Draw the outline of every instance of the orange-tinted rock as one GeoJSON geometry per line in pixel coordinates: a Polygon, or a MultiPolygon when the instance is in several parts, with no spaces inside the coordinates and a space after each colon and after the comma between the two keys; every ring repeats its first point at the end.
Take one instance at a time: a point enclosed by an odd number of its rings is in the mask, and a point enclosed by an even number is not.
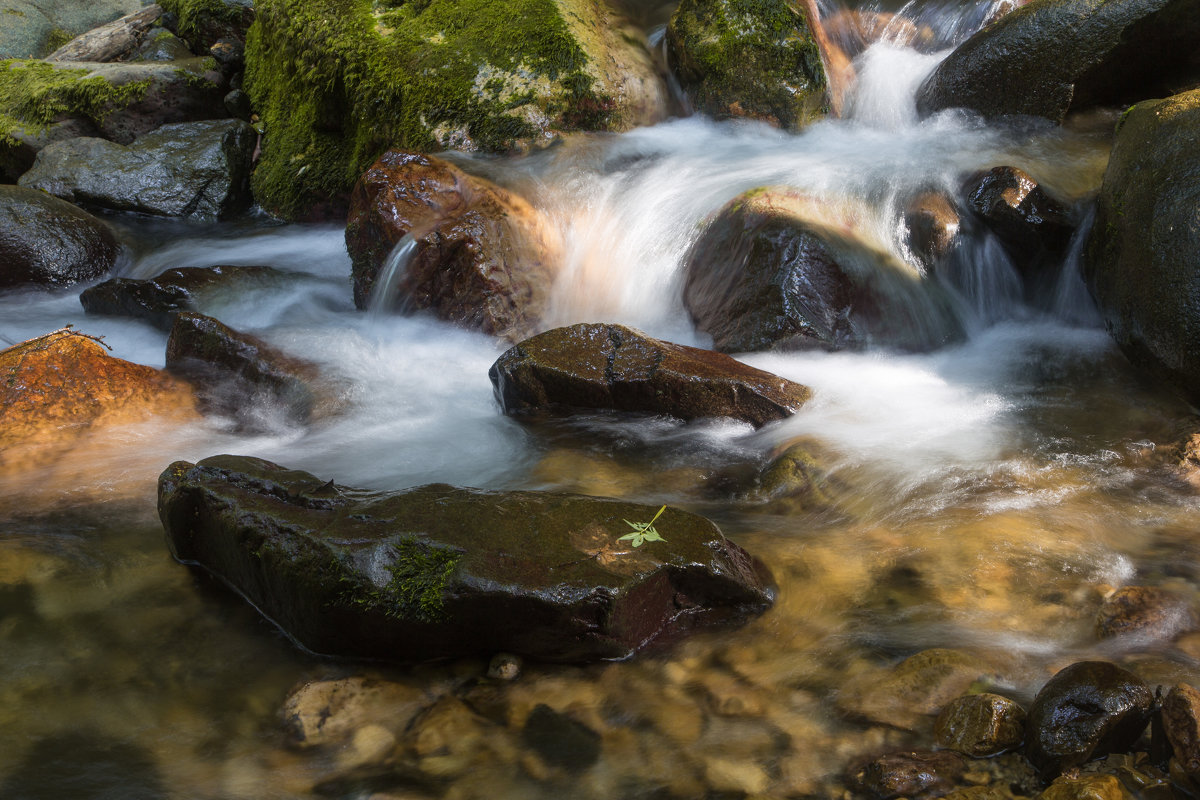
{"type": "Polygon", "coordinates": [[[1096,633],[1100,639],[1125,636],[1149,640],[1169,640],[1194,625],[1194,616],[1186,601],[1178,595],[1158,587],[1128,586],[1121,588],[1105,599],[1097,615],[1096,633]]]}
{"type": "Polygon", "coordinates": [[[384,154],[359,180],[353,191],[346,235],[347,248],[353,261],[355,305],[412,310],[430,309],[441,318],[484,332],[515,339],[533,332],[542,314],[553,277],[557,238],[536,209],[523,199],[486,180],[470,176],[452,164],[430,156],[394,150],[384,154]],[[389,256],[406,235],[412,237],[413,246],[392,277],[387,276],[389,256]],[[376,287],[381,279],[392,285],[376,287]]]}
{"type": "Polygon", "coordinates": [[[1172,687],[1162,704],[1162,719],[1164,732],[1170,744],[1175,758],[1182,770],[1192,779],[1200,777],[1200,691],[1190,685],[1181,683],[1172,687]]]}

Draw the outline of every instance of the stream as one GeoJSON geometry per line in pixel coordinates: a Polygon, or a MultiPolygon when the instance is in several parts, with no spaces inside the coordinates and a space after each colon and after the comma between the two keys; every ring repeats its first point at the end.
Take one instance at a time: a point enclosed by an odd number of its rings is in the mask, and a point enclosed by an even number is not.
{"type": "MultiPolygon", "coordinates": [[[[1078,273],[1078,240],[1043,297],[1023,298],[1012,264],[981,230],[962,244],[943,280],[955,289],[966,342],[923,355],[888,351],[753,353],[739,360],[811,387],[815,397],[791,419],[756,430],[742,423],[587,415],[533,428],[501,415],[486,373],[506,344],[426,317],[354,310],[341,226],[283,225],[255,217],[209,227],[109,216],[129,250],[117,275],[147,279],[173,266],[269,265],[289,273],[278,285],[222,298],[205,312],[320,366],[341,392],[343,412],[305,428],[264,407],[260,434],[215,416],[188,427],[151,423],[83,441],[67,458],[0,483],[0,798],[171,798],[175,800],[272,800],[276,798],[841,797],[840,774],[860,754],[931,741],[846,710],[845,689],[926,648],[954,648],[987,662],[995,689],[1026,703],[1056,669],[1083,658],[1116,660],[1155,683],[1200,682],[1200,633],[1148,648],[1096,639],[1094,617],[1105,594],[1122,585],[1159,585],[1196,600],[1200,543],[1194,533],[1200,496],[1171,469],[1170,449],[1198,427],[1188,404],[1140,380],[1101,327],[1078,273]],[[599,758],[582,773],[539,769],[504,721],[446,724],[446,754],[416,775],[362,771],[339,749],[289,749],[281,732],[280,707],[303,681],[357,675],[383,677],[435,698],[480,680],[487,661],[403,668],[322,659],[300,651],[252,609],[211,580],[171,561],[155,511],[155,480],[167,464],[220,453],[254,455],[351,486],[388,491],[433,482],[488,488],[579,492],[677,506],[705,515],[770,567],[780,588],[776,607],[739,630],[708,633],[632,662],[581,667],[530,665],[504,696],[510,715],[540,702],[570,712],[602,737],[599,758]],[[730,488],[797,439],[818,453],[828,502],[817,508],[755,501],[730,488]]],[[[593,320],[626,324],[670,341],[707,347],[681,304],[682,266],[705,221],[736,195],[758,186],[787,184],[836,206],[850,202],[871,210],[864,228],[877,243],[907,261],[901,217],[905,200],[926,187],[958,193],[964,176],[999,165],[1020,166],[1073,209],[1082,231],[1108,155],[1105,128],[999,127],[952,111],[918,122],[912,93],[947,51],[919,52],[884,41],[861,53],[848,115],[793,134],[755,123],[686,118],[617,136],[583,135],[516,159],[454,155],[457,164],[515,190],[548,214],[565,243],[546,327],[593,320]]],[[[0,295],[0,345],[7,346],[70,324],[107,342],[116,357],[161,368],[166,334],[134,320],[84,315],[77,288],[66,292],[12,291],[0,295]]],[[[987,3],[900,9],[938,28],[947,46],[986,18],[987,3]]]]}

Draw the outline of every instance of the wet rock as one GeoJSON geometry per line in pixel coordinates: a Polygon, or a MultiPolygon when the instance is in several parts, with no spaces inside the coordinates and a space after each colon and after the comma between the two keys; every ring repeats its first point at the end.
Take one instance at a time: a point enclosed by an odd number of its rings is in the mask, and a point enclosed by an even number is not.
{"type": "Polygon", "coordinates": [[[168,370],[186,377],[197,386],[202,404],[209,412],[233,416],[248,428],[273,427],[259,418],[263,405],[272,411],[278,410],[288,422],[303,424],[330,412],[334,401],[322,384],[315,364],[286,355],[255,337],[234,330],[213,318],[193,312],[180,312],[175,318],[167,341],[166,364],[168,370]]]}
{"type": "Polygon", "coordinates": [[[740,796],[762,795],[770,786],[770,777],[765,769],[759,764],[738,759],[717,756],[704,759],[704,780],[716,792],[734,793],[740,796]]]}
{"type": "Polygon", "coordinates": [[[246,121],[250,121],[252,114],[252,109],[249,98],[242,90],[235,90],[228,93],[224,99],[225,108],[231,116],[246,121]]]}
{"type": "MultiPolygon", "coordinates": [[[[100,137],[125,145],[167,123],[225,118],[223,98],[227,91],[224,78],[208,59],[193,58],[169,63],[81,62],[9,61],[0,66],[0,131],[30,147],[37,143],[37,134],[48,126],[71,119],[85,121],[94,127],[100,137]]],[[[0,155],[14,147],[13,143],[0,140],[0,155]]]]}
{"type": "Polygon", "coordinates": [[[1119,636],[1135,638],[1140,641],[1167,641],[1194,625],[1194,615],[1184,599],[1170,591],[1156,587],[1128,586],[1116,591],[1106,598],[1097,615],[1096,630],[1097,636],[1102,639],[1119,636]]]}
{"type": "Polygon", "coordinates": [[[147,32],[135,54],[130,60],[157,62],[180,60],[195,57],[185,42],[164,27],[154,27],[147,32]]]}
{"type": "Polygon", "coordinates": [[[671,19],[667,32],[670,63],[693,109],[716,118],[745,117],[767,121],[779,127],[796,130],[825,114],[827,81],[819,47],[810,30],[806,12],[800,5],[779,0],[751,3],[740,0],[682,0],[671,19]]]}
{"type": "Polygon", "coordinates": [[[169,795],[166,782],[152,754],[141,746],[92,731],[72,731],[53,735],[36,741],[0,786],[0,796],[17,800],[57,800],[87,797],[99,798],[120,797],[129,800],[161,800],[169,795]]]}
{"type": "Polygon", "coordinates": [[[1175,759],[1182,771],[1193,780],[1200,778],[1200,691],[1188,684],[1181,683],[1173,686],[1162,703],[1162,727],[1175,759]]]}
{"type": "Polygon", "coordinates": [[[346,0],[335,14],[311,14],[307,0],[258,0],[255,25],[247,39],[246,89],[265,125],[262,156],[254,175],[254,194],[266,209],[290,219],[335,211],[357,178],[387,146],[432,152],[451,149],[499,152],[548,143],[566,131],[622,131],[665,119],[668,94],[638,33],[625,29],[608,4],[591,0],[521,0],[516,4],[403,3],[380,9],[369,0],[346,0]],[[307,66],[297,71],[297,59],[307,66]]]}
{"type": "Polygon", "coordinates": [[[1038,692],[1029,709],[1026,739],[1026,754],[1047,781],[1065,770],[1106,754],[1125,752],[1141,734],[1149,721],[1153,697],[1145,683],[1134,674],[1108,662],[1088,661],[1074,664],[1060,671],[1038,692]]]}
{"type": "Polygon", "coordinates": [[[943,192],[922,192],[911,200],[905,210],[904,221],[908,234],[908,247],[922,262],[926,267],[931,267],[943,258],[957,243],[961,222],[958,211],[949,197],[943,192]]]}
{"type": "Polygon", "coordinates": [[[117,60],[129,55],[139,47],[147,31],[156,24],[162,14],[162,7],[152,3],[145,8],[78,36],[46,57],[46,61],[73,62],[107,62],[117,60]]]}
{"type": "Polygon", "coordinates": [[[467,175],[455,166],[434,157],[399,151],[388,151],[355,184],[346,232],[347,247],[353,262],[354,296],[357,307],[430,309],[443,319],[514,340],[533,331],[543,312],[552,278],[551,267],[558,244],[543,217],[521,198],[485,180],[467,175]],[[413,241],[410,249],[392,254],[407,235],[413,241]],[[404,254],[404,263],[388,262],[404,254]]]}
{"type": "Polygon", "coordinates": [[[1200,17],[1195,0],[1134,0],[1113,4],[1102,0],[1035,0],[981,30],[955,49],[925,82],[918,93],[917,106],[923,115],[954,107],[968,108],[989,118],[1007,115],[1030,115],[1061,122],[1068,113],[1100,106],[1121,107],[1137,101],[1167,95],[1200,79],[1200,61],[1194,44],[1200,37],[1200,17]]]}
{"type": "Polygon", "coordinates": [[[85,119],[69,119],[30,129],[18,125],[7,130],[8,139],[0,143],[0,182],[16,184],[21,176],[32,167],[38,152],[50,143],[85,136],[96,136],[99,132],[93,123],[85,119]]]}
{"type": "Polygon", "coordinates": [[[624,520],[650,521],[656,508],[606,499],[527,492],[500,493],[433,485],[383,495],[347,490],[313,476],[252,458],[218,455],[195,465],[176,461],[159,478],[159,510],[175,558],[205,568],[227,582],[302,645],[318,653],[408,661],[505,651],[536,659],[570,661],[626,658],[653,642],[663,642],[705,625],[742,622],[771,604],[765,569],[702,518],[669,508],[655,522],[661,538],[634,548],[620,538],[630,529],[624,520]]]}
{"type": "Polygon", "coordinates": [[[447,779],[460,776],[483,763],[498,751],[513,761],[515,750],[507,739],[506,731],[474,712],[460,700],[452,696],[445,696],[414,719],[401,743],[413,757],[420,771],[430,778],[447,779]]]}
{"type": "Polygon", "coordinates": [[[162,5],[170,14],[173,32],[188,42],[194,52],[205,53],[215,41],[225,38],[244,43],[247,32],[255,17],[254,0],[164,0],[162,5]]]}
{"type": "Polygon", "coordinates": [[[531,748],[549,765],[562,768],[570,772],[577,772],[592,766],[600,756],[601,738],[597,732],[567,715],[555,711],[545,704],[538,704],[527,719],[522,730],[522,741],[531,748]]]}
{"type": "Polygon", "coordinates": [[[505,681],[514,681],[521,676],[523,665],[522,661],[519,657],[512,654],[502,653],[493,657],[489,663],[487,674],[490,679],[505,681]]]}
{"type": "Polygon", "coordinates": [[[81,304],[87,313],[128,317],[144,320],[165,331],[171,331],[177,312],[186,311],[204,312],[224,299],[258,291],[270,291],[288,280],[288,274],[270,267],[217,265],[209,267],[186,267],[169,269],[150,279],[113,278],[84,290],[80,295],[81,304]]]}
{"type": "Polygon", "coordinates": [[[143,0],[92,0],[84,4],[75,0],[6,0],[3,12],[4,25],[0,25],[0,59],[19,58],[41,58],[71,38],[141,9],[143,0]]]}
{"type": "Polygon", "coordinates": [[[935,735],[938,746],[955,750],[973,758],[985,758],[1019,747],[1023,740],[1026,717],[1025,711],[1014,701],[996,694],[983,693],[963,696],[950,702],[939,715],[935,724],[935,735]]]}
{"type": "Polygon", "coordinates": [[[541,333],[510,348],[493,365],[488,373],[503,411],[511,415],[538,412],[567,413],[584,408],[670,415],[685,420],[709,417],[728,417],[759,426],[791,416],[812,395],[806,387],[745,365],[725,355],[653,339],[625,326],[598,324],[578,324],[541,333]]]}
{"type": "Polygon", "coordinates": [[[933,31],[927,27],[920,27],[908,18],[894,13],[856,9],[843,9],[832,14],[824,24],[829,35],[850,58],[854,58],[875,42],[884,41],[924,51],[932,44],[933,31]]]}
{"type": "Polygon", "coordinates": [[[393,733],[401,732],[421,709],[432,704],[435,699],[423,690],[393,682],[356,676],[350,678],[308,682],[290,694],[279,713],[290,745],[301,748],[344,745],[365,727],[383,725],[385,729],[393,733]]]}
{"type": "Polygon", "coordinates": [[[1038,800],[1134,800],[1135,795],[1128,791],[1117,777],[1111,775],[1096,774],[1074,777],[1062,776],[1056,779],[1038,796],[1038,800]]]}
{"type": "Polygon", "coordinates": [[[792,441],[782,447],[759,476],[755,486],[747,498],[752,502],[784,503],[789,507],[800,509],[812,509],[829,507],[835,504],[832,482],[822,465],[823,457],[818,443],[811,440],[792,441]]]}
{"type": "Polygon", "coordinates": [[[850,783],[861,791],[881,800],[900,797],[921,798],[936,797],[947,793],[958,782],[966,768],[966,762],[959,754],[946,751],[909,751],[887,754],[871,760],[865,764],[851,769],[847,776],[850,783]]]}
{"type": "Polygon", "coordinates": [[[79,138],[49,144],[39,152],[32,168],[20,178],[20,185],[45,191],[76,204],[114,210],[202,220],[226,219],[250,207],[249,174],[257,135],[248,124],[237,119],[167,124],[125,146],[99,138],[79,138]]]}
{"type": "Polygon", "coordinates": [[[62,287],[101,277],[112,269],[121,251],[111,231],[98,219],[68,203],[36,190],[0,184],[0,288],[28,285],[62,287]]]}
{"type": "Polygon", "coordinates": [[[988,675],[987,667],[973,657],[959,651],[944,649],[931,649],[917,653],[889,669],[865,672],[850,678],[838,694],[837,705],[843,712],[881,723],[911,730],[924,726],[952,700],[963,694],[975,683],[988,675]]]}
{"type": "Polygon", "coordinates": [[[975,182],[969,193],[968,205],[972,211],[997,237],[1017,268],[1028,280],[1034,277],[1047,262],[1058,263],[1064,256],[1074,229],[1067,210],[1045,192],[1034,178],[1016,167],[1002,166],[993,169],[975,182]]]}
{"type": "Polygon", "coordinates": [[[1200,255],[1200,228],[1195,223],[1195,210],[1200,203],[1200,187],[1192,178],[1200,168],[1200,153],[1193,145],[1200,133],[1200,89],[1170,98],[1136,104],[1121,120],[1097,202],[1096,217],[1085,249],[1084,276],[1109,331],[1130,361],[1140,368],[1171,383],[1196,402],[1200,395],[1200,279],[1194,267],[1200,255]]]}
{"type": "Polygon", "coordinates": [[[722,210],[691,249],[685,269],[684,303],[699,329],[713,336],[715,349],[726,352],[811,348],[840,349],[875,345],[907,350],[929,350],[962,338],[962,329],[946,292],[939,284],[887,252],[885,244],[871,239],[864,223],[866,209],[812,198],[787,189],[756,189],[735,199],[722,210]]]}

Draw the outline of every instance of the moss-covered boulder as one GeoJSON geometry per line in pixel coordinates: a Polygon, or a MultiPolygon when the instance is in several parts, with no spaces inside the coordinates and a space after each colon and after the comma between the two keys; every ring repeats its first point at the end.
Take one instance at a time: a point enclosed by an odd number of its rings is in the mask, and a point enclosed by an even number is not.
{"type": "Polygon", "coordinates": [[[1034,0],[976,33],[946,58],[920,88],[916,103],[922,115],[954,107],[968,108],[988,118],[1010,115],[1030,115],[1060,121],[1069,113],[1099,106],[1117,107],[1177,91],[1200,80],[1200,58],[1196,45],[1200,38],[1200,4],[1195,0],[1034,0]]]}
{"type": "Polygon", "coordinates": [[[19,183],[83,206],[205,221],[229,218],[250,208],[249,181],[251,161],[257,137],[251,126],[239,120],[213,120],[163,125],[126,146],[100,138],[83,137],[52,143],[40,150],[32,167],[20,178],[19,183]]]}
{"type": "Polygon", "coordinates": [[[214,318],[190,311],[180,311],[174,318],[167,342],[166,366],[171,373],[185,377],[196,386],[199,399],[205,411],[233,417],[243,429],[273,429],[282,424],[303,424],[332,411],[334,395],[323,383],[316,364],[286,354],[255,337],[230,328],[214,318]]]}
{"type": "Polygon", "coordinates": [[[743,364],[726,355],[654,339],[621,325],[583,323],[541,333],[512,347],[495,362],[488,373],[504,412],[514,414],[566,412],[581,410],[610,410],[668,415],[687,420],[708,417],[730,417],[758,426],[793,415],[812,394],[806,387],[743,364]]]}
{"type": "Polygon", "coordinates": [[[389,146],[424,151],[447,149],[498,151],[550,139],[560,132],[584,130],[619,131],[663,118],[666,92],[639,40],[623,33],[603,0],[439,0],[375,3],[364,0],[260,0],[247,43],[246,88],[266,126],[262,158],[255,175],[255,195],[267,209],[289,218],[342,210],[353,182],[389,146]]]}
{"type": "Polygon", "coordinates": [[[804,7],[787,0],[682,0],[668,26],[667,39],[672,68],[694,109],[716,118],[745,117],[764,120],[781,127],[796,129],[823,115],[828,110],[827,81],[820,51],[804,7]]]}
{"type": "Polygon", "coordinates": [[[401,661],[505,652],[538,659],[572,662],[627,658],[646,646],[710,624],[741,622],[772,604],[765,569],[704,518],[668,507],[653,523],[660,538],[633,548],[627,521],[649,523],[657,508],[587,496],[526,492],[491,492],[436,484],[382,495],[346,489],[330,481],[254,458],[217,455],[196,464],[176,462],[165,470],[159,480],[159,510],[174,557],[214,573],[307,649],[320,653],[401,661]]]}
{"type": "Polygon", "coordinates": [[[120,248],[113,234],[102,221],[69,203],[36,190],[18,186],[0,185],[0,288],[27,285],[61,287],[100,277],[109,272],[116,263],[120,248]]]}
{"type": "Polygon", "coordinates": [[[222,39],[244,42],[248,30],[254,19],[254,3],[250,0],[161,0],[160,4],[168,14],[172,30],[189,44],[195,53],[207,53],[213,44],[222,39]]]}
{"type": "Polygon", "coordinates": [[[169,269],[150,279],[113,278],[86,289],[79,296],[85,312],[93,314],[128,317],[146,321],[164,331],[170,331],[176,315],[182,311],[211,313],[214,307],[233,300],[258,294],[265,297],[295,279],[295,274],[263,266],[216,265],[208,267],[186,267],[169,269]]]}
{"type": "Polygon", "coordinates": [[[1200,191],[1200,89],[1170,98],[1136,104],[1122,119],[1097,201],[1096,217],[1085,251],[1084,276],[1113,337],[1134,364],[1178,386],[1194,402],[1200,401],[1200,270],[1200,223],[1197,219],[1200,191]]]}
{"type": "Polygon", "coordinates": [[[754,189],[733,200],[715,217],[691,249],[685,268],[684,303],[699,329],[712,335],[716,349],[726,352],[813,348],[839,349],[879,346],[916,351],[929,350],[961,339],[963,331],[948,293],[938,282],[889,253],[882,242],[874,242],[864,221],[867,212],[852,203],[834,203],[785,188],[754,189]]]}
{"type": "Polygon", "coordinates": [[[534,331],[545,309],[557,256],[557,236],[543,216],[522,198],[486,180],[472,176],[442,159],[393,149],[384,154],[354,186],[345,240],[353,263],[354,300],[359,308],[431,310],[439,317],[466,327],[515,340],[534,331]]]}
{"type": "Polygon", "coordinates": [[[83,2],[76,0],[6,0],[0,8],[0,59],[15,58],[40,58],[51,52],[72,38],[138,10],[143,6],[142,0],[90,0],[83,2]]]}
{"type": "Polygon", "coordinates": [[[223,101],[227,88],[214,60],[195,58],[171,63],[99,63],[77,62],[57,63],[23,60],[0,61],[0,176],[14,181],[31,166],[38,151],[50,141],[65,137],[54,132],[63,125],[71,125],[76,135],[94,135],[126,145],[164,124],[226,117],[223,101]]]}

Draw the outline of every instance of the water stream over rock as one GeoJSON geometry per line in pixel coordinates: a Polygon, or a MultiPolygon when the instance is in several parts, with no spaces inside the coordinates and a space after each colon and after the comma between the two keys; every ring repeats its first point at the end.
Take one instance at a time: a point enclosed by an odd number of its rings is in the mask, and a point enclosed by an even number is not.
{"type": "MultiPolygon", "coordinates": [[[[1200,680],[1200,632],[1149,643],[1097,637],[1096,616],[1106,595],[1125,584],[1164,586],[1194,604],[1200,559],[1194,528],[1200,496],[1176,474],[1170,449],[1200,423],[1184,401],[1142,383],[1099,325],[1078,273],[1079,235],[1037,297],[1027,297],[996,238],[975,222],[939,267],[967,339],[930,353],[801,351],[745,354],[738,360],[812,388],[813,398],[792,418],[756,430],[748,423],[582,414],[529,427],[500,414],[487,371],[508,344],[429,318],[355,310],[342,227],[245,221],[210,227],[112,217],[132,256],[113,274],[143,279],[180,266],[267,265],[288,273],[277,285],[207,298],[204,312],[317,366],[338,391],[341,411],[304,428],[266,406],[252,435],[230,418],[124,428],[86,438],[59,460],[5,475],[0,486],[0,797],[162,797],[213,800],[292,798],[843,797],[842,773],[858,756],[928,742],[933,719],[921,705],[937,687],[892,684],[899,659],[930,648],[953,648],[980,665],[966,680],[1027,702],[1059,667],[1086,658],[1117,660],[1153,685],[1200,680]],[[550,489],[673,505],[702,514],[770,566],[780,587],[776,607],[741,630],[700,635],[662,654],[596,667],[527,666],[516,683],[486,677],[487,663],[471,661],[403,669],[317,659],[300,651],[235,596],[170,560],[155,511],[155,480],[167,464],[222,453],[254,455],[351,486],[391,490],[433,482],[490,489],[550,489]],[[309,747],[290,738],[279,718],[287,696],[302,683],[350,676],[385,680],[399,711],[309,747]],[[793,497],[753,491],[761,468],[798,443],[819,463],[816,492],[793,497]]],[[[950,46],[986,20],[990,3],[969,7],[908,4],[896,12],[937,33],[921,51],[883,40],[860,53],[847,115],[790,134],[753,122],[684,118],[618,135],[581,135],[515,160],[453,155],[456,163],[524,196],[549,219],[565,243],[543,327],[585,322],[622,323],[676,343],[708,347],[682,304],[683,266],[705,223],[744,191],[782,185],[816,199],[832,220],[854,216],[855,234],[919,274],[927,270],[908,242],[904,209],[922,191],[960,195],[963,177],[1008,165],[1031,174],[1087,228],[1086,199],[1099,186],[1109,138],[1085,128],[995,125],[951,110],[918,122],[913,93],[950,46]]],[[[143,322],[84,314],[74,291],[0,293],[0,343],[7,346],[70,324],[105,341],[121,359],[162,367],[167,334],[143,322]]],[[[386,299],[402,257],[373,288],[386,299]]]]}

